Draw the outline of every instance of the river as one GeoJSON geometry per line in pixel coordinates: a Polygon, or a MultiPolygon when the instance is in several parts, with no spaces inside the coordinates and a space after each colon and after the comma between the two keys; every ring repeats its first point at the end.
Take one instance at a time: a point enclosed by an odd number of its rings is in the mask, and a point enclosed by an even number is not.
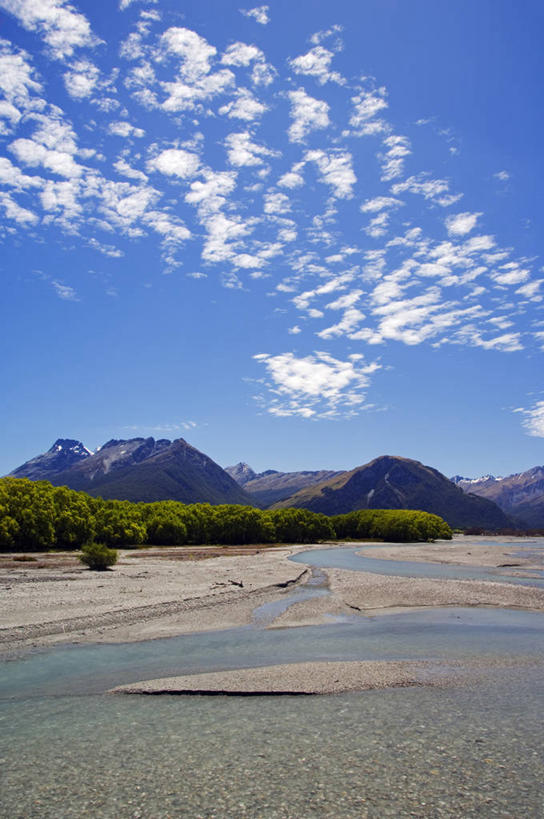
{"type": "MultiPolygon", "coordinates": [[[[118,645],[65,646],[31,653],[0,665],[0,803],[5,817],[271,817],[402,817],[543,816],[542,777],[544,683],[540,664],[544,658],[544,614],[494,609],[445,608],[377,617],[341,617],[321,626],[266,630],[265,625],[285,607],[286,599],[257,611],[252,627],[118,645]],[[441,688],[413,687],[328,696],[186,697],[120,697],[104,693],[114,685],[162,676],[307,660],[431,658],[510,658],[511,664],[476,684],[441,688]]],[[[383,561],[356,556],[357,548],[317,550],[297,555],[295,560],[319,567],[335,565],[383,572],[428,575],[438,571],[465,577],[462,567],[383,561]]],[[[327,593],[318,583],[292,592],[291,603],[306,595],[327,593]]],[[[544,547],[544,539],[529,544],[536,552],[544,547]]],[[[521,582],[539,584],[539,578],[525,578],[521,582]]]]}

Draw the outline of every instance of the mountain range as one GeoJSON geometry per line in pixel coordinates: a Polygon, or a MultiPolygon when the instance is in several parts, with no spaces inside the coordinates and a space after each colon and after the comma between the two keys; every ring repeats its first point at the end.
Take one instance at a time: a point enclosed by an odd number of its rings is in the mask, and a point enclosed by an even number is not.
{"type": "Polygon", "coordinates": [[[453,527],[466,528],[477,525],[487,528],[504,528],[512,525],[512,521],[493,503],[483,498],[466,493],[438,471],[417,461],[399,457],[381,456],[364,465],[313,486],[308,486],[287,499],[274,504],[272,508],[301,507],[330,515],[344,513],[357,509],[418,509],[440,515],[453,527]]]}
{"type": "Polygon", "coordinates": [[[454,527],[464,528],[477,526],[493,529],[544,525],[544,504],[539,500],[544,471],[540,466],[525,474],[532,482],[525,493],[521,476],[514,476],[515,490],[485,496],[491,485],[496,489],[500,480],[487,475],[481,488],[480,482],[458,477],[450,480],[433,468],[414,460],[393,456],[383,456],[353,470],[340,472],[329,470],[286,472],[273,470],[257,473],[245,462],[223,469],[209,457],[183,440],[135,438],[128,440],[111,440],[92,452],[76,439],[58,439],[47,452],[32,459],[13,471],[10,476],[48,481],[109,499],[124,499],[136,502],[148,502],[169,499],[185,502],[231,503],[271,508],[299,507],[329,514],[344,513],[355,509],[376,508],[420,509],[438,514],[454,527]],[[515,520],[511,518],[510,508],[515,509],[515,520]]]}
{"type": "Polygon", "coordinates": [[[274,470],[268,470],[261,473],[255,473],[251,467],[244,463],[240,463],[234,466],[226,467],[225,471],[261,505],[266,507],[290,497],[302,489],[334,478],[343,473],[328,470],[291,472],[287,473],[274,470]]]}
{"type": "Polygon", "coordinates": [[[538,466],[521,473],[516,473],[506,477],[496,477],[492,475],[486,475],[480,478],[472,479],[459,476],[454,476],[451,480],[465,491],[493,501],[507,514],[529,528],[537,528],[544,527],[544,467],[538,466]]]}
{"type": "Polygon", "coordinates": [[[121,499],[136,502],[149,502],[170,499],[186,503],[201,502],[255,505],[253,499],[214,461],[182,439],[171,441],[165,439],[136,438],[129,440],[110,440],[93,453],[80,442],[69,439],[58,439],[49,451],[32,459],[13,471],[10,476],[49,481],[55,485],[62,485],[108,499],[121,499]]]}

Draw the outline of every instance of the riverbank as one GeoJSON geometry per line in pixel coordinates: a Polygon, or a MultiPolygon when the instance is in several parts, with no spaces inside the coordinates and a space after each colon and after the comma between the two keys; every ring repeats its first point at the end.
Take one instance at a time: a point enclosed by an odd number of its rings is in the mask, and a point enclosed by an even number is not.
{"type": "MultiPolygon", "coordinates": [[[[130,550],[120,550],[120,560],[112,571],[92,572],[82,566],[72,552],[30,556],[34,559],[22,562],[19,556],[2,555],[0,559],[0,590],[3,600],[0,616],[0,653],[7,653],[61,643],[102,642],[128,642],[251,625],[255,608],[285,597],[285,606],[266,624],[269,629],[323,624],[340,615],[376,615],[427,607],[460,606],[482,606],[544,611],[544,589],[491,581],[400,577],[337,569],[323,570],[323,582],[330,593],[290,604],[287,598],[294,586],[310,579],[310,571],[305,565],[288,560],[291,555],[323,546],[240,547],[219,547],[130,550]]],[[[505,547],[504,542],[489,546],[457,539],[451,542],[361,548],[366,554],[395,559],[415,559],[449,563],[471,559],[470,565],[498,566],[514,560],[511,553],[519,551],[519,540],[505,547]]],[[[524,572],[534,567],[534,557],[514,558],[524,572]]]]}
{"type": "Polygon", "coordinates": [[[119,550],[119,562],[109,571],[93,572],[82,566],[74,553],[33,554],[34,561],[19,562],[20,556],[2,555],[0,559],[0,591],[3,601],[0,613],[0,653],[18,649],[41,647],[63,642],[125,642],[240,626],[250,623],[253,609],[276,598],[308,573],[304,566],[290,562],[287,558],[302,547],[285,547],[237,549],[206,547],[198,548],[119,550]]]}

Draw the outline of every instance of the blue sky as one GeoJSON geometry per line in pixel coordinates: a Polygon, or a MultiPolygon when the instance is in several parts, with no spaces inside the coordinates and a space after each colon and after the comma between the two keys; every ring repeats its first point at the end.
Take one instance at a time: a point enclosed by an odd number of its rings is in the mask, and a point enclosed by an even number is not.
{"type": "Polygon", "coordinates": [[[420,459],[449,475],[509,474],[544,462],[542,185],[543,173],[541,84],[544,11],[540,3],[493,0],[303,0],[255,6],[220,0],[80,0],[0,0],[0,180],[3,378],[1,473],[48,448],[57,437],[77,437],[92,449],[111,437],[184,437],[224,466],[244,459],[257,469],[351,468],[383,453],[420,459]]]}

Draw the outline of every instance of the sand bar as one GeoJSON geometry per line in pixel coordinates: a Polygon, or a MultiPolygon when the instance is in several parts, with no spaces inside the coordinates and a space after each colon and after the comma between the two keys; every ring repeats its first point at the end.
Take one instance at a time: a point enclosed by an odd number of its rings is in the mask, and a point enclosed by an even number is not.
{"type": "Polygon", "coordinates": [[[144,681],[114,688],[110,693],[138,694],[243,694],[249,695],[266,694],[325,694],[374,689],[395,686],[430,685],[434,683],[430,671],[432,664],[428,662],[390,661],[352,661],[348,662],[315,662],[297,663],[163,678],[144,681]]]}
{"type": "Polygon", "coordinates": [[[215,672],[210,672],[146,680],[113,688],[107,693],[120,694],[168,695],[200,694],[205,695],[309,695],[332,694],[397,687],[428,686],[439,687],[475,683],[489,673],[496,674],[498,670],[508,668],[542,668],[542,661],[534,658],[524,657],[515,658],[506,657],[490,659],[445,660],[325,661],[292,663],[215,672]]]}
{"type": "Polygon", "coordinates": [[[360,555],[382,559],[437,563],[494,568],[497,574],[507,574],[516,576],[530,576],[531,572],[544,570],[544,550],[539,556],[531,552],[531,545],[537,542],[542,543],[542,538],[530,538],[487,536],[481,538],[466,536],[456,536],[451,542],[440,541],[433,543],[413,543],[400,545],[366,546],[361,548],[360,555]]]}

